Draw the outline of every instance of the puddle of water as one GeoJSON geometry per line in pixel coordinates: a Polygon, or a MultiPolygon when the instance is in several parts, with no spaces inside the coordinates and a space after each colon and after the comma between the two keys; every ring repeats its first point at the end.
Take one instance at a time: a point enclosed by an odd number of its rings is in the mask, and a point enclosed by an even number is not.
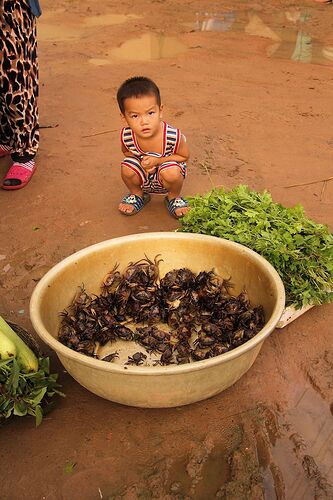
{"type": "Polygon", "coordinates": [[[66,41],[78,40],[82,36],[82,32],[79,26],[71,26],[59,24],[52,24],[39,22],[38,26],[38,40],[49,42],[54,42],[61,41],[68,42],[66,41]]]}
{"type": "Polygon", "coordinates": [[[76,17],[68,13],[64,14],[65,10],[63,9],[58,9],[49,12],[43,16],[38,24],[38,37],[40,40],[49,42],[64,41],[64,42],[79,39],[86,33],[89,28],[98,27],[104,27],[121,24],[133,19],[138,19],[142,17],[134,14],[123,15],[119,14],[104,14],[86,17],[82,21],[78,21],[76,17]],[[66,25],[63,24],[64,16],[66,17],[66,25]],[[55,18],[59,18],[59,23],[55,23],[55,18]]]}
{"type": "Polygon", "coordinates": [[[288,411],[288,420],[297,428],[297,432],[301,434],[308,444],[308,454],[312,455],[320,469],[322,473],[326,474],[328,479],[333,483],[333,421],[329,406],[320,396],[319,394],[309,387],[304,392],[300,397],[294,409],[288,411]]]}
{"type": "Polygon", "coordinates": [[[89,59],[89,63],[94,65],[97,66],[103,66],[111,64],[111,60],[99,58],[91,58],[93,59],[89,59]]]}
{"type": "Polygon", "coordinates": [[[141,61],[148,61],[177,56],[187,50],[187,47],[176,38],[165,36],[164,34],[148,33],[137,38],[131,39],[122,44],[121,46],[111,50],[109,55],[114,56],[121,59],[141,61]]]}
{"type": "Polygon", "coordinates": [[[266,56],[281,59],[289,59],[297,62],[329,65],[333,63],[333,46],[327,46],[319,40],[313,38],[306,32],[306,24],[311,17],[310,11],[305,9],[304,10],[291,6],[289,10],[279,12],[274,15],[251,10],[243,11],[228,11],[217,13],[197,13],[194,25],[194,30],[198,31],[233,32],[243,32],[250,36],[256,36],[272,40],[273,44],[267,47],[266,52],[266,56]]]}
{"type": "Polygon", "coordinates": [[[178,499],[191,498],[195,498],[198,500],[203,500],[216,498],[216,494],[219,490],[230,478],[230,466],[228,462],[229,451],[220,444],[212,449],[201,449],[199,445],[194,456],[189,455],[172,463],[169,470],[166,485],[166,492],[170,493],[178,499]]]}
{"type": "MultiPolygon", "coordinates": [[[[330,484],[333,484],[333,421],[329,406],[310,386],[299,395],[294,407],[287,412],[285,416],[287,423],[290,428],[289,434],[299,436],[299,440],[301,447],[298,453],[300,461],[305,454],[313,458],[323,478],[326,478],[330,484]]],[[[282,473],[286,489],[290,498],[311,498],[307,496],[309,484],[305,479],[305,474],[296,474],[294,468],[290,466],[290,460],[286,460],[286,456],[290,455],[290,436],[276,440],[276,444],[271,449],[273,459],[280,469],[282,473]]]]}
{"type": "Polygon", "coordinates": [[[180,498],[184,498],[189,491],[191,486],[191,481],[190,477],[186,473],[186,469],[187,463],[185,457],[179,461],[174,462],[171,466],[169,471],[167,484],[166,486],[166,490],[168,493],[179,494],[180,498]]]}
{"type": "Polygon", "coordinates": [[[101,15],[86,17],[84,20],[84,25],[89,26],[108,26],[120,24],[124,23],[132,19],[140,19],[142,16],[131,14],[124,15],[122,14],[101,14],[101,15]]]}
{"type": "Polygon", "coordinates": [[[229,479],[230,468],[227,459],[228,455],[224,449],[214,449],[209,455],[207,460],[201,472],[202,480],[198,482],[195,491],[196,498],[203,499],[215,498],[217,492],[229,479]]]}
{"type": "MultiPolygon", "coordinates": [[[[263,482],[263,486],[265,494],[265,498],[270,499],[272,500],[277,498],[276,493],[276,487],[272,473],[269,467],[263,469],[262,474],[263,482]]],[[[283,498],[282,494],[280,498],[283,498]]]]}
{"type": "Polygon", "coordinates": [[[196,13],[195,30],[198,31],[218,31],[222,32],[227,31],[230,29],[236,18],[236,14],[235,11],[230,11],[228,12],[219,13],[213,14],[206,13],[204,14],[196,13]]]}

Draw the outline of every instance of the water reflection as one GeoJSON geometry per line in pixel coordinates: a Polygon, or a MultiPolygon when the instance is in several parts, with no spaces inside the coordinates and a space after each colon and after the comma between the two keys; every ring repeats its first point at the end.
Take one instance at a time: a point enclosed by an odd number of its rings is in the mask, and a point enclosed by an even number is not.
{"type": "Polygon", "coordinates": [[[228,31],[231,27],[235,20],[236,15],[234,11],[228,11],[230,12],[225,12],[213,14],[205,13],[203,16],[196,12],[196,16],[195,29],[198,31],[228,31]]]}
{"type": "Polygon", "coordinates": [[[166,36],[162,33],[147,33],[137,38],[129,39],[118,47],[108,50],[105,58],[93,58],[89,59],[89,63],[98,66],[105,66],[113,63],[115,59],[138,61],[148,61],[177,56],[187,50],[187,47],[176,38],[166,36]]]}
{"type": "MultiPolygon", "coordinates": [[[[318,471],[331,485],[333,481],[333,449],[332,445],[333,429],[333,424],[331,414],[328,405],[312,387],[308,387],[300,393],[294,408],[289,409],[286,414],[286,417],[290,427],[290,434],[296,431],[301,443],[306,443],[301,455],[311,456],[318,468],[318,471]]],[[[288,489],[291,498],[306,498],[306,492],[304,483],[300,477],[294,477],[288,489]]],[[[273,455],[277,451],[273,449],[273,455]]]]}
{"type": "Polygon", "coordinates": [[[131,14],[115,14],[111,13],[109,14],[103,14],[95,16],[89,16],[84,19],[84,24],[88,26],[101,27],[115,25],[124,23],[130,20],[140,19],[142,16],[131,14]]]}
{"type": "Polygon", "coordinates": [[[323,64],[329,64],[333,62],[333,46],[325,44],[317,39],[313,38],[306,30],[306,23],[311,17],[310,12],[305,9],[303,10],[297,7],[290,7],[286,12],[280,11],[273,15],[252,10],[244,11],[226,11],[218,13],[197,13],[194,25],[195,31],[209,31],[224,32],[228,31],[237,32],[244,32],[249,35],[262,37],[273,41],[273,43],[266,48],[266,56],[271,57],[282,58],[304,63],[323,64]]]}
{"type": "Polygon", "coordinates": [[[77,16],[66,12],[65,9],[57,9],[44,12],[38,24],[38,36],[41,41],[46,42],[67,42],[77,40],[88,35],[92,32],[92,28],[102,28],[126,23],[133,20],[140,19],[142,16],[131,14],[104,14],[93,16],[87,16],[83,18],[77,16]],[[66,23],[63,22],[64,16],[66,16],[66,23]]]}
{"type": "Polygon", "coordinates": [[[169,57],[173,57],[185,51],[187,47],[174,37],[168,37],[161,33],[148,33],[136,38],[130,39],[122,44],[121,46],[111,50],[109,54],[121,59],[143,61],[154,60],[169,57]]]}

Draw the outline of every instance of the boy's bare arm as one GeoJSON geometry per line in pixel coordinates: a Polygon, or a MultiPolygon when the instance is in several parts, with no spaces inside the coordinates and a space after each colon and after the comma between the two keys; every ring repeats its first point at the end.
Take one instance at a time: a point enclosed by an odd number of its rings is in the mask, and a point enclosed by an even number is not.
{"type": "Polygon", "coordinates": [[[142,165],[148,172],[163,163],[167,161],[184,162],[188,160],[190,155],[189,148],[184,136],[182,136],[177,152],[178,153],[165,157],[158,157],[144,156],[142,160],[142,165]]]}
{"type": "Polygon", "coordinates": [[[187,143],[183,135],[181,137],[180,143],[177,150],[177,153],[163,158],[159,158],[161,164],[162,163],[166,161],[186,162],[189,158],[190,157],[189,148],[187,143]]]}
{"type": "Polygon", "coordinates": [[[129,157],[134,155],[122,144],[121,146],[122,152],[125,156],[128,156],[129,157]]]}

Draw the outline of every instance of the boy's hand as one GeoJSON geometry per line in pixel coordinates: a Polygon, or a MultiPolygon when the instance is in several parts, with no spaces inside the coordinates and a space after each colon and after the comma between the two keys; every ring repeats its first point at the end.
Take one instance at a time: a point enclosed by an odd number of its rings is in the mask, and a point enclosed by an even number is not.
{"type": "Polygon", "coordinates": [[[150,156],[144,156],[141,161],[141,164],[143,168],[144,168],[146,172],[151,173],[155,171],[160,162],[159,163],[159,158],[150,156]]]}

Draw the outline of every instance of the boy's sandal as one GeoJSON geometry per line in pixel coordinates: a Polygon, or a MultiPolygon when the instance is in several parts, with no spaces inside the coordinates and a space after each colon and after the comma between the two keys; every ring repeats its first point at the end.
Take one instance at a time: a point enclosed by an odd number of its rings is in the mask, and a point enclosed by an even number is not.
{"type": "Polygon", "coordinates": [[[36,169],[36,165],[34,160],[31,160],[25,163],[14,162],[10,167],[6,175],[2,181],[1,187],[5,190],[15,190],[23,188],[31,179],[36,169]],[[5,181],[16,181],[13,183],[5,184],[5,181]]]}
{"type": "Polygon", "coordinates": [[[143,209],[145,205],[149,202],[151,198],[149,194],[148,193],[144,193],[142,197],[138,195],[128,193],[121,201],[122,204],[128,205],[133,207],[133,210],[131,212],[127,212],[123,211],[120,208],[119,210],[123,215],[130,216],[137,214],[139,211],[143,209]]]}
{"type": "Polygon", "coordinates": [[[189,206],[187,201],[182,197],[177,197],[170,200],[166,196],[165,199],[165,203],[170,214],[177,219],[181,218],[186,214],[177,216],[176,211],[179,207],[180,208],[188,207],[189,206]]]}

